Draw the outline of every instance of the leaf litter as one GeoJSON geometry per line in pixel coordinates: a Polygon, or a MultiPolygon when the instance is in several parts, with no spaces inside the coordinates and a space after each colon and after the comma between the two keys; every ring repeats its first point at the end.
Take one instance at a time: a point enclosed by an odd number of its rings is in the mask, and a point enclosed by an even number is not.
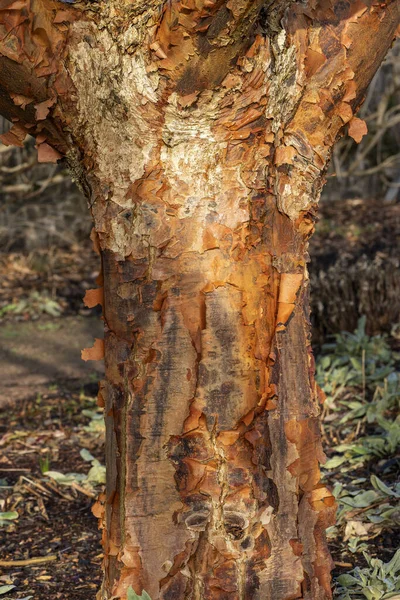
{"type": "Polygon", "coordinates": [[[341,600],[373,600],[400,599],[400,551],[398,541],[400,537],[400,419],[399,414],[400,402],[399,341],[396,323],[392,329],[392,335],[368,335],[366,318],[362,316],[354,333],[343,332],[332,337],[332,342],[324,344],[317,359],[316,377],[326,396],[324,407],[324,437],[328,460],[323,467],[325,477],[332,488],[338,504],[337,523],[327,531],[335,562],[335,597],[341,600]]]}
{"type": "Polygon", "coordinates": [[[0,563],[0,599],[9,592],[14,600],[25,600],[36,597],[43,598],[81,600],[93,597],[100,585],[102,553],[97,521],[90,510],[94,500],[103,489],[105,474],[103,454],[104,423],[101,428],[102,414],[94,399],[75,389],[52,390],[47,394],[13,406],[0,416],[1,427],[0,432],[0,533],[5,542],[0,563]],[[97,426],[91,426],[94,420],[97,426]]]}

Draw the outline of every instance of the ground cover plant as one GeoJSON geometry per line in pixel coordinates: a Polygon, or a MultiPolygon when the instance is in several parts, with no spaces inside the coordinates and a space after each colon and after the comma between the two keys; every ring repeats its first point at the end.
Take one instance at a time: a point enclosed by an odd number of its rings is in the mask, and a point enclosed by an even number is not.
{"type": "Polygon", "coordinates": [[[323,345],[317,361],[317,380],[325,392],[324,427],[329,457],[324,466],[326,478],[332,487],[338,504],[337,523],[327,531],[336,559],[336,596],[342,600],[364,598],[370,600],[399,597],[398,576],[400,553],[396,553],[400,530],[400,498],[399,465],[400,423],[399,414],[400,392],[398,325],[393,326],[391,337],[385,334],[370,336],[366,333],[366,319],[362,317],[354,333],[344,332],[333,337],[332,341],[323,345]],[[338,575],[339,570],[350,569],[348,573],[338,575]]]}

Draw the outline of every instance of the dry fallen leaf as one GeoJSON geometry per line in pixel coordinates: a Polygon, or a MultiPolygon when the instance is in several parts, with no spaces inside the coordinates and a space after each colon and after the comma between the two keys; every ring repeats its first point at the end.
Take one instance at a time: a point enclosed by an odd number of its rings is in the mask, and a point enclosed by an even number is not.
{"type": "Polygon", "coordinates": [[[359,537],[363,537],[368,536],[368,530],[373,527],[373,523],[364,523],[360,521],[354,520],[350,520],[346,523],[344,541],[347,541],[350,537],[355,535],[359,537]]]}

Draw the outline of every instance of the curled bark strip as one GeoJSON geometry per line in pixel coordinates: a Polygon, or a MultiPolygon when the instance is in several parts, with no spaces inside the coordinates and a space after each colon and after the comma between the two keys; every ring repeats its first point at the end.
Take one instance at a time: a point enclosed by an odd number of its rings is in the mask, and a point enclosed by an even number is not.
{"type": "Polygon", "coordinates": [[[86,361],[91,360],[102,360],[104,357],[104,339],[95,338],[94,345],[90,348],[86,348],[81,351],[81,356],[82,360],[86,361]]]}
{"type": "Polygon", "coordinates": [[[37,145],[38,153],[38,163],[55,163],[62,158],[61,154],[57,150],[46,143],[41,143],[37,145]]]}
{"type": "Polygon", "coordinates": [[[102,305],[104,304],[104,290],[103,286],[98,288],[85,290],[86,292],[83,301],[86,307],[92,308],[99,304],[102,305]]]}
{"type": "Polygon", "coordinates": [[[283,331],[286,329],[286,325],[294,309],[297,295],[304,277],[303,273],[281,273],[278,303],[278,310],[276,322],[277,322],[276,331],[283,331]]]}
{"type": "Polygon", "coordinates": [[[367,134],[368,130],[365,121],[354,116],[349,123],[348,133],[358,144],[362,140],[363,136],[367,134]]]}
{"type": "Polygon", "coordinates": [[[25,127],[17,124],[14,124],[8,132],[0,136],[0,139],[3,144],[7,146],[15,146],[22,147],[25,139],[27,135],[27,131],[25,127]]]}

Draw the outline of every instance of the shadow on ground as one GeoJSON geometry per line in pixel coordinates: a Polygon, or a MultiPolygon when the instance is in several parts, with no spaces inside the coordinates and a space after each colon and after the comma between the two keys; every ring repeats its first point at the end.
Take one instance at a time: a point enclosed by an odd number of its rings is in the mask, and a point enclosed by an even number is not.
{"type": "Polygon", "coordinates": [[[78,383],[97,382],[104,371],[103,361],[84,362],[81,358],[81,349],[92,346],[95,337],[103,338],[103,323],[99,318],[75,316],[64,316],[64,318],[25,322],[12,322],[3,324],[0,330],[0,408],[14,401],[20,401],[49,389],[51,385],[65,381],[78,383]]]}

